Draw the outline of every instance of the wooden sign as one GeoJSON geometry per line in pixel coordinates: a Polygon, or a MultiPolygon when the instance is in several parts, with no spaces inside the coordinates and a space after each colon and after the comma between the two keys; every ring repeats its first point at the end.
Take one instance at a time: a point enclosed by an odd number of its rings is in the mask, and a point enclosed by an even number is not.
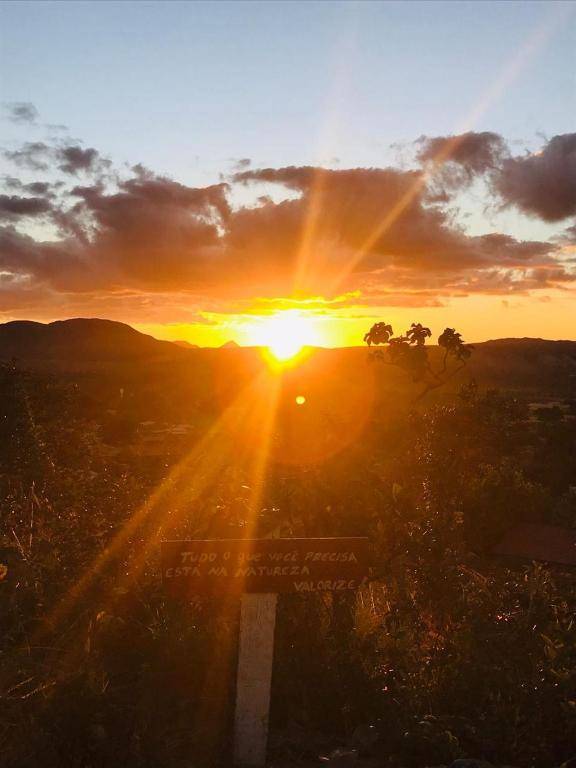
{"type": "Polygon", "coordinates": [[[309,539],[199,540],[162,542],[161,551],[162,581],[169,594],[185,597],[188,595],[243,592],[254,593],[308,593],[322,591],[348,591],[358,589],[368,575],[368,540],[364,538],[313,538],[309,539]]]}
{"type": "Polygon", "coordinates": [[[312,538],[308,539],[268,539],[167,541],[161,544],[162,583],[169,594],[185,599],[193,595],[225,593],[241,595],[241,614],[234,728],[234,764],[241,767],[264,768],[266,757],[277,593],[294,593],[311,594],[322,591],[344,592],[358,589],[368,576],[368,540],[364,538],[312,538]]]}

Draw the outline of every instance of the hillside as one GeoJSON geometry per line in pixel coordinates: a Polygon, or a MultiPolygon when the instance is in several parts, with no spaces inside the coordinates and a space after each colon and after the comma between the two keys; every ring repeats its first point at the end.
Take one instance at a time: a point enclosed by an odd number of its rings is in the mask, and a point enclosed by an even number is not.
{"type": "MultiPolygon", "coordinates": [[[[193,392],[204,397],[223,386],[232,393],[267,366],[257,348],[244,348],[230,342],[217,349],[205,348],[158,340],[122,323],[99,319],[72,319],[45,324],[29,321],[16,321],[0,325],[0,361],[16,360],[25,367],[66,370],[113,370],[124,378],[136,380],[144,375],[149,381],[161,379],[184,397],[193,392]]],[[[453,391],[472,376],[483,389],[493,387],[546,396],[572,396],[576,390],[576,341],[557,341],[524,338],[520,339],[499,339],[475,344],[474,353],[468,365],[452,379],[446,391],[453,391]]],[[[359,346],[339,349],[309,348],[298,365],[286,369],[285,379],[297,388],[316,386],[323,390],[335,383],[338,390],[347,383],[358,389],[359,396],[374,384],[382,396],[411,396],[414,386],[404,372],[393,366],[370,366],[372,374],[367,377],[368,348],[359,346]]],[[[432,364],[439,367],[443,351],[431,345],[429,353],[432,364]]]]}
{"type": "Polygon", "coordinates": [[[151,360],[178,359],[186,355],[185,351],[170,342],[160,341],[142,333],[123,323],[100,319],[75,318],[46,324],[30,321],[14,321],[0,325],[0,360],[10,360],[14,358],[23,363],[46,362],[75,365],[84,365],[92,363],[151,360]]]}
{"type": "Polygon", "coordinates": [[[555,341],[533,338],[507,338],[488,341],[474,345],[475,351],[470,363],[469,371],[483,386],[490,386],[523,390],[527,389],[552,394],[576,395],[576,341],[564,340],[555,341]]]}
{"type": "MultiPolygon", "coordinates": [[[[355,768],[449,766],[544,768],[561,765],[573,753],[575,669],[574,580],[561,564],[572,562],[561,528],[574,529],[576,458],[575,343],[522,339],[478,343],[468,366],[423,401],[416,401],[421,385],[405,370],[377,362],[366,347],[307,350],[279,376],[258,348],[187,349],[146,336],[123,324],[97,320],[71,320],[60,324],[10,323],[0,327],[0,354],[17,364],[0,364],[0,602],[4,697],[0,715],[0,768],[193,766],[204,768],[231,764],[219,745],[230,741],[241,601],[200,595],[178,606],[163,593],[159,542],[195,539],[368,537],[374,570],[369,584],[353,600],[324,600],[318,595],[286,595],[278,599],[271,698],[271,763],[280,768],[329,765],[355,768]],[[464,400],[453,396],[473,376],[479,384],[477,397],[464,400]],[[564,558],[549,566],[550,541],[564,558]],[[497,385],[509,392],[499,396],[485,391],[497,385]],[[476,754],[486,761],[452,760],[476,754]],[[530,566],[526,553],[544,560],[530,566]]],[[[442,367],[443,350],[431,345],[428,357],[435,368],[442,367]]]]}
{"type": "Polygon", "coordinates": [[[198,349],[200,345],[193,344],[185,340],[176,340],[172,342],[172,343],[183,348],[188,349],[198,349]]]}

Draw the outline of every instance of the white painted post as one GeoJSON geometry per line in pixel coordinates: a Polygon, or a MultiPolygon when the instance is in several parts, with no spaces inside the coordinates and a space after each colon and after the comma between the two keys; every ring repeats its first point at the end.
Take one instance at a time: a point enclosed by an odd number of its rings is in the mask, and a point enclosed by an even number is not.
{"type": "Polygon", "coordinates": [[[234,765],[255,768],[262,768],[266,761],[271,682],[272,674],[277,593],[256,594],[244,593],[242,597],[234,734],[234,765]]]}

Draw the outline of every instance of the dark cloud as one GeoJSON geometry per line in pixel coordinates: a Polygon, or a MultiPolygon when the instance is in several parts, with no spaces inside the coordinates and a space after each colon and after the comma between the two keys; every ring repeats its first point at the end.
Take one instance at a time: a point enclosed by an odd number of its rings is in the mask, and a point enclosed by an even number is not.
{"type": "Polygon", "coordinates": [[[80,172],[91,174],[101,173],[110,167],[110,161],[102,157],[95,148],[83,148],[75,143],[62,146],[55,146],[40,142],[27,142],[16,150],[4,150],[3,154],[5,158],[20,168],[36,171],[47,171],[55,165],[59,170],[68,175],[76,175],[80,172]]]}
{"type": "Polygon", "coordinates": [[[4,188],[10,190],[19,190],[23,189],[24,185],[22,181],[16,177],[10,176],[5,176],[1,178],[1,183],[4,188]]]}
{"type": "Polygon", "coordinates": [[[58,168],[65,173],[71,175],[75,175],[80,171],[88,173],[101,171],[110,166],[110,162],[102,158],[97,150],[93,148],[85,148],[75,145],[70,145],[55,151],[58,164],[58,168]]]}
{"type": "Polygon", "coordinates": [[[455,136],[433,137],[421,137],[417,143],[420,148],[416,157],[422,164],[437,163],[429,183],[428,202],[446,203],[451,200],[454,192],[465,187],[477,176],[485,176],[492,190],[506,206],[514,206],[527,215],[537,217],[547,222],[560,221],[576,214],[576,133],[555,136],[537,153],[512,156],[504,139],[495,132],[470,132],[455,136]]]}
{"type": "Polygon", "coordinates": [[[25,184],[23,188],[26,191],[32,194],[45,197],[52,195],[52,190],[54,185],[47,182],[30,182],[32,183],[25,184]]]}
{"type": "Polygon", "coordinates": [[[51,152],[51,148],[43,142],[26,142],[19,150],[4,150],[3,154],[5,158],[12,162],[19,167],[35,171],[47,171],[49,167],[49,163],[51,152]]]}
{"type": "Polygon", "coordinates": [[[433,204],[445,204],[451,202],[454,193],[469,186],[476,177],[493,173],[500,166],[508,151],[505,141],[498,134],[490,132],[468,132],[460,135],[436,137],[422,137],[415,142],[419,148],[416,159],[423,164],[429,173],[427,201],[433,204]]]}
{"type": "Polygon", "coordinates": [[[21,279],[27,279],[27,285],[44,286],[50,289],[82,291],[102,287],[102,279],[99,275],[98,264],[87,262],[81,247],[76,242],[69,240],[54,242],[39,242],[28,235],[24,235],[12,227],[4,227],[0,232],[0,270],[16,275],[21,279]]]}
{"type": "Polygon", "coordinates": [[[469,174],[478,174],[497,167],[507,153],[506,143],[502,137],[492,132],[468,132],[460,135],[430,138],[423,136],[416,142],[421,146],[416,158],[422,163],[435,162],[444,163],[448,162],[458,165],[469,174]]]}
{"type": "Polygon", "coordinates": [[[507,206],[513,205],[528,215],[536,216],[548,222],[560,221],[576,214],[576,133],[554,136],[539,153],[505,159],[494,182],[494,187],[507,206]]]}
{"type": "Polygon", "coordinates": [[[524,265],[531,260],[552,260],[553,244],[534,242],[521,242],[504,235],[468,236],[451,225],[448,215],[441,210],[427,206],[419,172],[381,169],[324,170],[307,167],[291,168],[242,172],[234,177],[240,182],[260,181],[281,183],[302,194],[299,198],[276,205],[269,203],[261,207],[240,211],[232,218],[229,239],[233,247],[277,255],[275,259],[293,260],[311,211],[317,211],[313,221],[315,245],[320,274],[325,274],[327,265],[320,255],[323,243],[335,268],[356,253],[365,251],[354,270],[360,272],[373,271],[393,267],[416,272],[425,277],[429,272],[444,273],[452,270],[485,269],[495,265],[508,268],[524,265]],[[401,211],[376,238],[373,233],[378,232],[382,221],[399,201],[407,200],[401,211]]]}
{"type": "Polygon", "coordinates": [[[59,186],[59,183],[54,184],[47,182],[37,182],[25,183],[16,177],[6,176],[1,179],[1,185],[6,189],[11,191],[26,192],[36,196],[47,197],[53,196],[54,192],[53,190],[59,186]]]}
{"type": "MultiPolygon", "coordinates": [[[[197,189],[157,175],[142,165],[132,167],[130,179],[100,173],[107,167],[97,150],[69,146],[26,145],[28,159],[46,158],[69,182],[55,190],[60,181],[26,183],[12,177],[4,178],[4,187],[17,194],[0,196],[0,209],[11,225],[4,228],[0,241],[0,272],[13,277],[5,285],[4,292],[25,292],[26,302],[39,291],[49,296],[82,294],[109,298],[127,292],[136,295],[183,294],[228,300],[290,294],[295,287],[307,296],[335,296],[347,291],[360,291],[364,303],[439,306],[446,297],[477,293],[507,294],[565,286],[575,277],[556,257],[557,244],[520,240],[498,233],[473,238],[455,226],[446,210],[431,203],[425,171],[387,168],[325,169],[308,166],[253,170],[244,168],[231,181],[197,189]],[[15,228],[16,216],[45,216],[60,233],[59,239],[44,243],[15,228]],[[232,209],[227,199],[231,184],[254,185],[256,205],[232,209]],[[258,195],[263,185],[277,185],[284,195],[258,195]],[[70,177],[86,173],[86,182],[70,189],[70,177]]],[[[467,139],[449,162],[476,173],[493,164],[498,142],[486,137],[478,143],[467,139]]],[[[19,154],[16,164],[25,162],[19,154]]]]}
{"type": "Polygon", "coordinates": [[[12,219],[23,216],[38,216],[48,213],[51,209],[50,203],[43,197],[24,197],[4,195],[0,195],[0,219],[12,219]]]}
{"type": "Polygon", "coordinates": [[[5,105],[5,107],[9,120],[15,123],[22,124],[32,124],[36,123],[39,115],[35,106],[29,102],[11,102],[5,105]]]}
{"type": "Polygon", "coordinates": [[[73,188],[72,195],[80,200],[73,210],[73,218],[82,215],[88,216],[92,226],[93,235],[86,247],[86,254],[92,261],[99,262],[104,275],[111,269],[115,279],[122,279],[133,285],[145,286],[153,290],[178,285],[183,281],[191,282],[207,279],[211,270],[210,254],[220,247],[219,228],[231,213],[225,195],[226,185],[217,185],[200,189],[192,188],[161,177],[150,178],[146,175],[120,183],[118,192],[107,195],[100,186],[73,188]]]}

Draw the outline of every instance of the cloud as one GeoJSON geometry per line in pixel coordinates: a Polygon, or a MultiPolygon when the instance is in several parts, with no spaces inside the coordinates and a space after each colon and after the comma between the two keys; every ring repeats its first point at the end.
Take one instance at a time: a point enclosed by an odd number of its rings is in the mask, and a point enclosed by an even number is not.
{"type": "Polygon", "coordinates": [[[431,138],[423,136],[416,141],[420,148],[416,158],[422,163],[436,162],[453,164],[458,166],[470,176],[486,172],[499,166],[503,158],[507,153],[507,147],[503,138],[498,134],[491,132],[468,132],[463,134],[431,138]]]}
{"type": "Polygon", "coordinates": [[[24,190],[33,194],[45,197],[51,196],[53,194],[52,190],[54,186],[47,182],[31,182],[23,186],[24,190]]]}
{"type": "Polygon", "coordinates": [[[513,156],[501,135],[490,132],[469,132],[455,136],[422,137],[416,142],[419,147],[417,159],[431,170],[432,175],[429,185],[428,201],[436,203],[449,203],[455,192],[464,188],[479,176],[485,177],[492,192],[496,194],[504,207],[515,207],[523,213],[548,222],[557,222],[576,215],[576,133],[553,136],[538,153],[513,156]]]}
{"type": "Polygon", "coordinates": [[[232,158],[231,160],[233,169],[235,171],[241,171],[251,166],[252,162],[250,158],[240,158],[236,159],[232,158]]]}
{"type": "Polygon", "coordinates": [[[494,187],[506,206],[514,206],[526,214],[538,217],[547,222],[561,221],[576,214],[576,133],[555,136],[536,154],[504,159],[494,182],[494,187]]]}
{"type": "Polygon", "coordinates": [[[59,185],[55,184],[52,184],[48,182],[37,182],[25,183],[16,177],[6,176],[0,180],[0,184],[6,189],[12,191],[25,192],[44,197],[48,197],[53,195],[53,189],[59,185]]]}
{"type": "Polygon", "coordinates": [[[3,150],[3,156],[20,168],[28,169],[34,171],[47,171],[49,168],[49,163],[51,152],[51,148],[43,142],[26,142],[19,150],[3,150]]]}
{"type": "Polygon", "coordinates": [[[576,245],[576,223],[572,224],[574,225],[568,227],[562,234],[559,239],[561,243],[568,245],[576,245]]]}
{"type": "Polygon", "coordinates": [[[76,144],[69,144],[61,146],[50,145],[44,142],[27,142],[16,150],[4,150],[2,154],[8,160],[20,168],[36,171],[47,171],[55,166],[59,170],[68,175],[77,175],[80,171],[89,174],[94,174],[105,171],[111,166],[110,161],[102,157],[95,148],[83,148],[76,144]]]}
{"type": "Polygon", "coordinates": [[[19,124],[36,124],[39,114],[35,106],[30,102],[10,102],[4,105],[8,119],[12,122],[19,124]]]}
{"type": "Polygon", "coordinates": [[[0,195],[0,219],[12,219],[22,216],[38,216],[48,213],[51,209],[50,203],[43,197],[24,197],[4,195],[0,195]]]}
{"type": "Polygon", "coordinates": [[[54,242],[39,242],[30,236],[20,233],[12,225],[0,229],[0,271],[7,272],[25,281],[27,286],[49,290],[79,292],[104,288],[106,285],[97,262],[87,261],[81,244],[71,239],[54,242]]]}
{"type": "Polygon", "coordinates": [[[166,178],[141,176],[119,183],[119,192],[107,194],[98,186],[73,188],[72,194],[80,200],[73,213],[89,215],[93,227],[93,236],[85,247],[88,259],[100,263],[103,274],[110,270],[116,278],[124,280],[129,285],[137,285],[155,290],[209,280],[217,264],[217,255],[221,240],[219,229],[230,213],[225,194],[226,185],[222,184],[199,189],[188,187],[166,178]]]}
{"type": "Polygon", "coordinates": [[[61,124],[48,123],[44,125],[48,130],[58,132],[67,132],[69,129],[67,125],[61,124]]]}
{"type": "MultiPolygon", "coordinates": [[[[448,212],[440,205],[431,205],[426,171],[389,168],[327,169],[309,166],[255,169],[245,166],[225,183],[195,188],[156,174],[141,164],[132,167],[127,179],[113,169],[96,149],[36,143],[8,153],[18,168],[50,167],[50,180],[26,181],[10,175],[3,180],[8,193],[0,197],[0,211],[7,223],[0,236],[0,273],[4,274],[2,300],[17,307],[19,301],[57,306],[58,295],[69,307],[85,301],[103,307],[116,306],[117,297],[130,295],[134,312],[146,315],[145,305],[191,307],[216,303],[220,307],[259,297],[263,300],[299,292],[300,297],[346,295],[345,305],[441,306],[448,297],[482,293],[507,295],[568,286],[575,278],[569,264],[558,260],[559,243],[520,240],[498,233],[474,237],[455,226],[448,212]],[[256,188],[251,206],[231,207],[232,189],[240,185],[256,188]],[[23,222],[34,219],[52,225],[50,241],[32,235],[23,222]],[[278,187],[279,194],[269,194],[271,185],[278,187]]],[[[457,150],[450,143],[451,163],[475,174],[492,167],[500,147],[493,134],[480,134],[481,140],[462,139],[457,150]]],[[[422,152],[432,152],[432,144],[422,141],[422,152]]],[[[436,151],[445,152],[447,145],[436,145],[436,151]]]]}
{"type": "Polygon", "coordinates": [[[469,187],[477,177],[488,177],[499,168],[504,158],[509,155],[506,143],[502,137],[492,132],[468,132],[458,135],[434,137],[421,136],[415,143],[418,148],[416,158],[424,167],[428,175],[427,182],[427,203],[445,205],[451,203],[456,193],[469,187]]]}
{"type": "Polygon", "coordinates": [[[320,276],[332,267],[338,270],[341,264],[370,244],[354,271],[363,274],[385,269],[417,275],[424,282],[430,273],[442,274],[495,267],[512,269],[532,263],[552,262],[553,244],[538,242],[522,242],[501,234],[471,237],[452,227],[447,212],[425,205],[425,189],[413,196],[398,217],[376,237],[371,237],[379,228],[384,217],[401,200],[405,199],[421,181],[420,172],[378,169],[325,170],[307,167],[245,171],[234,178],[242,182],[277,182],[301,193],[299,198],[276,205],[269,203],[261,207],[242,211],[232,218],[229,238],[233,246],[255,249],[260,253],[274,252],[277,261],[289,261],[291,265],[309,218],[310,211],[314,210],[314,256],[310,269],[319,266],[320,276]],[[331,254],[325,258],[320,255],[324,252],[331,254]]]}
{"type": "Polygon", "coordinates": [[[82,147],[75,145],[69,145],[55,151],[59,169],[65,173],[71,175],[75,175],[80,171],[91,173],[111,167],[110,161],[102,158],[96,149],[92,148],[83,149],[82,147]]]}

